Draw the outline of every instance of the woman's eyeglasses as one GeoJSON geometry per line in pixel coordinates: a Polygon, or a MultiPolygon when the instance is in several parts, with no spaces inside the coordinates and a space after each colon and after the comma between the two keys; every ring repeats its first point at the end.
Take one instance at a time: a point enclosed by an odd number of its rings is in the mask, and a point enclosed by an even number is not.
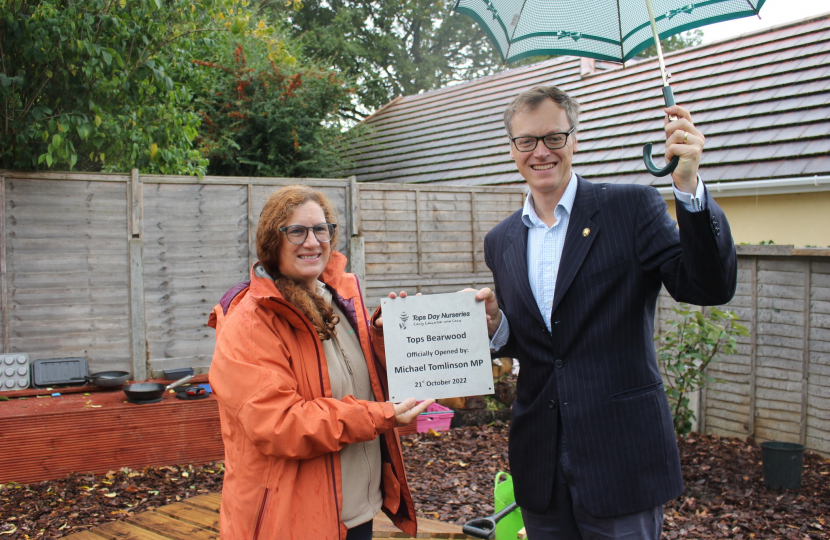
{"type": "Polygon", "coordinates": [[[327,223],[324,223],[313,226],[291,225],[279,228],[279,231],[284,233],[291,244],[302,244],[306,241],[309,231],[312,231],[316,239],[321,243],[330,242],[333,236],[337,224],[327,223]]]}

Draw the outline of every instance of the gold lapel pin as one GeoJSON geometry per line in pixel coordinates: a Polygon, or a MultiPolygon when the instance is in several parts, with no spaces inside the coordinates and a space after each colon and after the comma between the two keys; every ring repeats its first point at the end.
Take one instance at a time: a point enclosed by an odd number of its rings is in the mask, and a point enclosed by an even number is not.
{"type": "Polygon", "coordinates": [[[589,236],[590,232],[591,232],[589,228],[585,228],[582,232],[583,237],[585,237],[589,236]]]}

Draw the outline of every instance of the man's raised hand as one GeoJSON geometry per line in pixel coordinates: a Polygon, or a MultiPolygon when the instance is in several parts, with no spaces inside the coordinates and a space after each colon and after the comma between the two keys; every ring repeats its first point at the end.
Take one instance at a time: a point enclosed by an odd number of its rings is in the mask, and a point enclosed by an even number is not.
{"type": "Polygon", "coordinates": [[[665,156],[668,163],[674,156],[679,156],[679,163],[672,175],[675,186],[681,191],[694,194],[697,186],[697,175],[705,141],[705,136],[695,127],[689,111],[676,105],[664,109],[667,114],[677,118],[672,121],[667,118],[665,122],[666,142],[666,151],[665,156]]]}

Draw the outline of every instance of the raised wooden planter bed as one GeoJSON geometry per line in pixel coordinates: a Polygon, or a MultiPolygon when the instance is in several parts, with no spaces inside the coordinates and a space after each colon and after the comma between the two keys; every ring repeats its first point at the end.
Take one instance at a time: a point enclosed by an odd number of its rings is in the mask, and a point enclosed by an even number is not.
{"type": "Polygon", "coordinates": [[[0,455],[0,483],[13,482],[28,483],[59,478],[73,472],[103,473],[125,467],[140,469],[144,467],[177,464],[198,464],[224,459],[217,402],[213,396],[197,401],[178,400],[173,393],[166,393],[160,403],[140,405],[129,403],[120,389],[104,391],[75,387],[50,390],[20,391],[36,394],[62,393],[59,397],[31,397],[0,402],[0,439],[4,448],[0,455]]]}

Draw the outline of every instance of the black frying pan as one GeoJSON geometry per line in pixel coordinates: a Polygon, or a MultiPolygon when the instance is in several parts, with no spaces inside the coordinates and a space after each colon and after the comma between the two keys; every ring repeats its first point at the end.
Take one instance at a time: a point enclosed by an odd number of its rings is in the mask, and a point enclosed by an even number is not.
{"type": "Polygon", "coordinates": [[[193,378],[193,375],[189,375],[165,386],[159,383],[135,383],[123,387],[123,391],[129,400],[142,401],[154,400],[162,397],[165,392],[187,382],[193,378]]]}
{"type": "Polygon", "coordinates": [[[123,386],[130,376],[130,372],[118,371],[108,371],[91,374],[87,377],[74,377],[73,380],[83,380],[88,384],[101,388],[113,388],[123,386]]]}

